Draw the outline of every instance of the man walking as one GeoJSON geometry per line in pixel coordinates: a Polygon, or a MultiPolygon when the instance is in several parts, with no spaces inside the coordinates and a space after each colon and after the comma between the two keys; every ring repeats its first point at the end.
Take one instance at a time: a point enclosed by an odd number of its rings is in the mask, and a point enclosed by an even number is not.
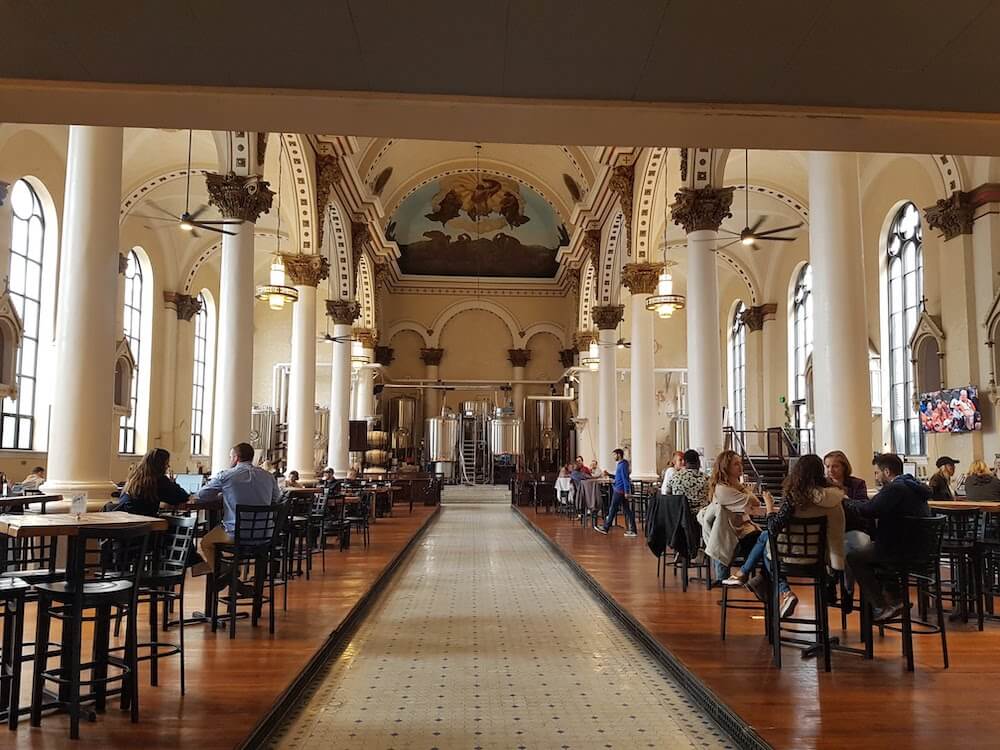
{"type": "Polygon", "coordinates": [[[594,529],[599,533],[608,534],[610,529],[614,524],[619,508],[623,509],[626,518],[627,528],[624,537],[637,537],[635,517],[629,501],[628,496],[631,492],[630,471],[629,463],[624,457],[624,451],[619,448],[614,451],[614,457],[617,463],[612,486],[612,498],[609,510],[603,526],[595,524],[594,529]]]}

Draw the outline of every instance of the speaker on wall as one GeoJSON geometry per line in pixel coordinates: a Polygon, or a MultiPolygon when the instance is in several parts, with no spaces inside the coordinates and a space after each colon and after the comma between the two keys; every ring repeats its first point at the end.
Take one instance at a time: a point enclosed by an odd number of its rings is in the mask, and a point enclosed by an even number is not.
{"type": "Polygon", "coordinates": [[[368,426],[367,420],[349,420],[349,451],[353,452],[364,451],[368,451],[368,442],[367,438],[368,426]]]}

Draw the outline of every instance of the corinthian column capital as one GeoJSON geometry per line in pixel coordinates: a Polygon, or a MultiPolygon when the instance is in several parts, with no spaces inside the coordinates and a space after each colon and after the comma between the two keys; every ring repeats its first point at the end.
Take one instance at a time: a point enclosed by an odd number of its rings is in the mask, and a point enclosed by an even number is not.
{"type": "Polygon", "coordinates": [[[664,267],[664,263],[631,263],[624,266],[622,274],[623,285],[634,295],[640,294],[651,295],[656,291],[659,275],[664,267]]]}
{"type": "Polygon", "coordinates": [[[332,318],[335,324],[350,325],[360,316],[360,304],[353,300],[342,300],[326,300],[326,307],[327,315],[332,318]]]}
{"type": "Polygon", "coordinates": [[[255,223],[261,214],[269,212],[274,195],[269,187],[269,183],[258,176],[240,176],[233,173],[224,174],[206,173],[206,185],[209,195],[209,203],[218,208],[224,218],[255,223]]]}
{"type": "Polygon", "coordinates": [[[282,257],[289,279],[294,286],[305,286],[316,287],[320,282],[328,277],[330,265],[328,259],[324,256],[316,254],[283,254],[282,257]]]}
{"type": "Polygon", "coordinates": [[[611,330],[616,329],[623,317],[624,313],[624,305],[606,305],[592,307],[592,318],[595,325],[599,330],[611,330]]]}
{"type": "Polygon", "coordinates": [[[723,220],[732,216],[730,209],[732,203],[734,187],[715,188],[706,186],[705,188],[681,188],[675,195],[675,202],[670,206],[672,219],[675,224],[683,227],[686,233],[702,230],[718,230],[723,220]]]}
{"type": "Polygon", "coordinates": [[[430,366],[439,366],[441,362],[444,352],[443,348],[422,348],[420,353],[421,358],[425,365],[430,366]]]}
{"type": "Polygon", "coordinates": [[[172,307],[176,311],[177,319],[183,321],[191,321],[196,314],[201,311],[201,303],[198,297],[178,292],[164,291],[163,294],[164,300],[168,307],[172,307]]]}

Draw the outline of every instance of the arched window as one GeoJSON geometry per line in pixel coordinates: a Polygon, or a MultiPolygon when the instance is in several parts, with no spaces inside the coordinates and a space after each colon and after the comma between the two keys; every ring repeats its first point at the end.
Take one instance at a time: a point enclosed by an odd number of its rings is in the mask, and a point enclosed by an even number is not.
{"type": "Polygon", "coordinates": [[[886,249],[889,364],[889,409],[892,451],[907,455],[921,455],[925,450],[917,412],[912,402],[914,384],[909,341],[916,327],[920,313],[923,284],[922,232],[919,211],[911,201],[901,206],[893,218],[888,232],[886,249]]]}
{"type": "Polygon", "coordinates": [[[731,426],[737,430],[746,430],[746,326],[742,316],[746,309],[744,304],[741,300],[736,306],[731,323],[729,335],[729,385],[731,426]]]}
{"type": "Polygon", "coordinates": [[[208,359],[208,312],[206,300],[203,294],[199,294],[198,299],[201,306],[194,319],[194,352],[191,433],[191,455],[196,456],[205,455],[205,412],[208,359]]]}
{"type": "Polygon", "coordinates": [[[139,259],[135,250],[129,250],[125,275],[123,332],[127,340],[136,364],[131,383],[130,404],[130,414],[120,417],[119,442],[119,453],[132,454],[136,452],[136,423],[139,412],[138,394],[139,390],[139,369],[141,360],[142,330],[143,275],[139,259]]]}
{"type": "Polygon", "coordinates": [[[23,324],[23,338],[16,365],[18,393],[17,399],[4,398],[2,405],[2,424],[0,428],[0,449],[32,449],[34,440],[35,421],[34,412],[37,377],[42,283],[42,270],[46,225],[41,202],[36,192],[27,180],[19,179],[11,189],[12,227],[8,281],[11,300],[23,324]]]}
{"type": "Polygon", "coordinates": [[[809,385],[807,375],[813,350],[813,317],[812,272],[810,264],[804,264],[801,269],[795,283],[792,299],[792,388],[793,426],[799,429],[811,429],[812,425],[810,404],[808,402],[809,385]]]}

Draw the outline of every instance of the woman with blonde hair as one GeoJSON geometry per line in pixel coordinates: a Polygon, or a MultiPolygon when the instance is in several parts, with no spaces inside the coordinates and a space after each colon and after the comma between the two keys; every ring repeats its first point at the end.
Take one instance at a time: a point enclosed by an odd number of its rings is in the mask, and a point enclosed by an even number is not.
{"type": "MultiPolygon", "coordinates": [[[[724,512],[718,522],[728,524],[732,534],[727,537],[736,540],[732,549],[723,550],[722,559],[738,557],[749,558],[762,531],[753,521],[750,514],[760,509],[760,501],[750,488],[746,487],[742,482],[743,467],[741,456],[733,451],[723,451],[716,460],[709,480],[708,493],[709,503],[718,505],[724,512]]],[[[726,585],[745,584],[754,565],[759,562],[759,558],[752,561],[734,575],[724,581],[726,585]]]]}
{"type": "Polygon", "coordinates": [[[844,490],[844,495],[851,500],[867,501],[868,497],[866,483],[863,479],[853,476],[851,463],[845,453],[839,450],[827,452],[823,458],[827,479],[844,490]]]}
{"type": "Polygon", "coordinates": [[[975,460],[970,466],[965,482],[965,489],[966,497],[971,500],[1000,500],[1000,479],[993,475],[983,460],[975,460]]]}
{"type": "Polygon", "coordinates": [[[158,516],[160,504],[177,505],[185,502],[190,498],[189,494],[168,476],[170,457],[169,452],[159,447],[150,451],[131,469],[118,503],[114,509],[147,516],[158,516]]]}

